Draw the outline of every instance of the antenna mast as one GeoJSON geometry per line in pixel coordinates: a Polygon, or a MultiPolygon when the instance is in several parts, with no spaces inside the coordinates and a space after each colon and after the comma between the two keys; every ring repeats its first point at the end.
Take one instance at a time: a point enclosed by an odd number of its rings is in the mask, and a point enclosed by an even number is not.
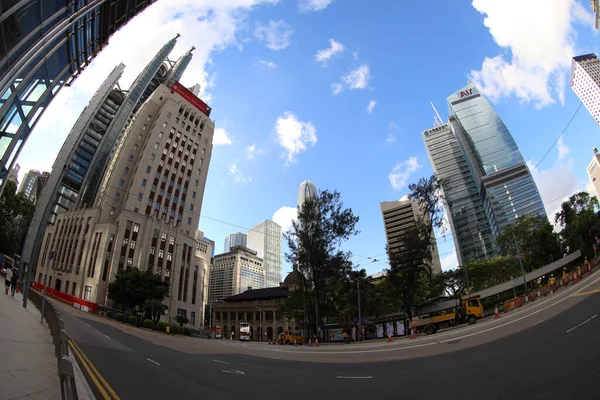
{"type": "Polygon", "coordinates": [[[443,123],[443,121],[440,116],[437,110],[432,102],[430,102],[430,104],[432,107],[435,113],[435,117],[434,118],[436,122],[436,126],[442,125],[443,123]]]}

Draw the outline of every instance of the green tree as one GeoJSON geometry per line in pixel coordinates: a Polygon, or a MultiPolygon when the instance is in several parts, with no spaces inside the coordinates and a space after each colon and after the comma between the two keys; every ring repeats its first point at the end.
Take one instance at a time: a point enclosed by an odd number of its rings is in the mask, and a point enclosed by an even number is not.
{"type": "Polygon", "coordinates": [[[497,243],[503,256],[516,256],[520,254],[526,271],[530,272],[547,264],[553,260],[560,258],[560,254],[559,238],[546,216],[537,215],[539,216],[525,216],[518,218],[515,224],[505,229],[501,235],[497,238],[497,243]]]}
{"type": "Polygon", "coordinates": [[[343,208],[340,192],[323,190],[316,197],[306,199],[305,203],[298,209],[298,220],[293,222],[292,229],[284,234],[290,251],[285,255],[288,261],[298,266],[298,270],[305,276],[305,304],[310,307],[310,311],[307,315],[313,322],[308,326],[312,329],[318,321],[319,327],[323,320],[332,316],[335,309],[335,290],[340,281],[344,281],[352,267],[350,261],[351,253],[342,251],[339,247],[352,236],[360,232],[355,228],[359,218],[355,216],[350,208],[343,208]]]}
{"type": "Polygon", "coordinates": [[[459,268],[463,274],[465,269],[467,270],[469,283],[469,288],[471,293],[485,289],[505,282],[509,280],[511,276],[514,278],[521,276],[521,270],[517,259],[513,257],[497,257],[487,260],[474,260],[469,262],[464,266],[459,268]]]}
{"type": "Polygon", "coordinates": [[[432,280],[432,290],[431,297],[434,298],[441,293],[444,293],[454,299],[459,299],[465,292],[467,288],[466,280],[466,276],[463,270],[459,268],[455,268],[455,269],[444,271],[434,276],[432,280]]]}
{"type": "Polygon", "coordinates": [[[404,309],[408,316],[412,318],[413,308],[428,297],[432,275],[433,247],[435,242],[434,229],[442,226],[442,219],[443,213],[442,204],[443,198],[441,193],[442,182],[438,181],[436,176],[432,175],[428,178],[421,178],[418,183],[409,185],[411,199],[418,202],[422,214],[417,216],[415,223],[412,227],[407,227],[399,238],[397,243],[392,243],[386,248],[390,266],[387,277],[390,285],[397,294],[396,306],[404,309]]]}
{"type": "Polygon", "coordinates": [[[579,192],[570,197],[568,201],[562,202],[561,209],[555,216],[555,223],[559,224],[562,228],[560,234],[567,246],[573,251],[580,249],[585,256],[593,256],[593,245],[595,241],[595,237],[600,236],[600,219],[598,215],[599,204],[597,198],[591,196],[586,192],[579,192]]]}
{"type": "Polygon", "coordinates": [[[27,231],[35,210],[34,204],[28,199],[21,194],[16,194],[17,187],[15,182],[11,180],[6,183],[5,188],[0,199],[0,251],[11,256],[14,254],[20,254],[27,231]]]}
{"type": "Polygon", "coordinates": [[[150,299],[145,302],[144,307],[147,316],[152,319],[155,324],[157,324],[161,316],[165,315],[165,313],[168,307],[161,300],[154,298],[156,299],[150,299]]]}
{"type": "Polygon", "coordinates": [[[186,316],[182,315],[177,315],[175,319],[180,325],[181,326],[182,326],[190,321],[188,319],[186,316]]]}
{"type": "Polygon", "coordinates": [[[162,301],[168,293],[168,284],[162,280],[160,276],[154,274],[150,271],[142,271],[137,268],[133,268],[129,271],[123,270],[118,272],[115,281],[108,284],[108,297],[115,303],[124,307],[124,310],[132,310],[138,308],[142,308],[146,305],[148,300],[153,300],[162,301]]]}

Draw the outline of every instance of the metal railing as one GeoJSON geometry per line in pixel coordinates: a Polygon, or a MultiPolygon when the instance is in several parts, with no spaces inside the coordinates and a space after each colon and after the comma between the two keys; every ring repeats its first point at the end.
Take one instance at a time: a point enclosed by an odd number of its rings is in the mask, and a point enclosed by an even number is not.
{"type": "MultiPolygon", "coordinates": [[[[52,303],[46,301],[43,308],[43,316],[46,320],[50,329],[55,347],[55,355],[58,361],[58,372],[60,380],[61,394],[63,400],[78,400],[77,391],[75,381],[73,362],[69,356],[69,352],[68,337],[67,333],[64,329],[64,323],[59,312],[52,303]]],[[[34,290],[28,290],[28,299],[41,311],[43,298],[39,293],[34,290]]]]}

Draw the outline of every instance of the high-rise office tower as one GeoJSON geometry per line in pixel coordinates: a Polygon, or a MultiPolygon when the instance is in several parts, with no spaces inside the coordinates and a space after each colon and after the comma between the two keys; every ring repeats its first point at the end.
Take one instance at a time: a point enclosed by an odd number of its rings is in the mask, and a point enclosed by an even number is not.
{"type": "Polygon", "coordinates": [[[265,220],[248,231],[248,247],[257,252],[257,256],[263,260],[263,264],[266,274],[265,287],[278,287],[282,281],[282,230],[281,226],[271,220],[265,220]]]}
{"type": "Polygon", "coordinates": [[[498,115],[473,84],[469,84],[447,98],[450,114],[449,124],[437,126],[422,133],[433,168],[440,178],[445,178],[451,181],[444,190],[449,202],[446,206],[459,254],[463,262],[475,258],[486,258],[495,255],[494,239],[521,216],[530,215],[545,215],[544,205],[530,171],[512,136],[498,115]],[[482,217],[482,207],[487,219],[487,225],[482,217]],[[440,139],[435,139],[438,134],[444,136],[440,139]]]}
{"type": "MultiPolygon", "coordinates": [[[[72,128],[55,160],[48,182],[40,197],[27,235],[21,258],[33,266],[36,266],[45,229],[48,224],[54,224],[57,213],[92,205],[101,179],[111,153],[116,146],[119,134],[133,118],[133,113],[147,98],[144,94],[152,82],[164,82],[163,77],[167,75],[182,75],[187,64],[182,61],[175,63],[169,61],[167,57],[176,42],[177,37],[168,41],[138,76],[128,91],[124,91],[118,84],[125,67],[122,63],[115,68],[96,92],[72,128]]],[[[191,57],[190,51],[179,60],[191,57]]]]}
{"type": "Polygon", "coordinates": [[[600,154],[597,148],[594,148],[594,155],[587,169],[588,174],[591,182],[596,192],[596,195],[600,197],[600,154]]]}
{"type": "Polygon", "coordinates": [[[228,252],[216,255],[211,269],[209,283],[209,302],[212,303],[243,292],[249,289],[259,289],[265,287],[265,271],[263,267],[263,260],[257,256],[257,252],[244,246],[235,246],[228,252]]]}
{"type": "Polygon", "coordinates": [[[246,234],[238,232],[238,233],[228,235],[225,239],[225,242],[223,252],[228,252],[232,249],[230,248],[237,246],[241,246],[248,247],[248,239],[246,234]]]}
{"type": "MultiPolygon", "coordinates": [[[[200,260],[199,271],[201,279],[200,286],[201,284],[202,301],[204,304],[208,304],[209,280],[210,272],[214,256],[214,242],[204,237],[204,232],[197,230],[195,234],[196,244],[196,255],[200,260]]],[[[200,312],[199,319],[201,327],[205,319],[204,314],[204,307],[200,312]]]]}
{"type": "MultiPolygon", "coordinates": [[[[381,202],[380,205],[382,213],[386,235],[388,250],[390,254],[402,254],[403,250],[402,238],[406,231],[416,226],[417,221],[423,220],[426,224],[429,219],[428,215],[424,213],[418,201],[410,199],[410,195],[406,195],[398,201],[381,202]]],[[[432,231],[433,245],[431,250],[432,254],[432,258],[430,266],[433,273],[441,273],[441,264],[433,229],[432,231]]]]}
{"type": "MultiPolygon", "coordinates": [[[[211,109],[177,81],[170,86],[160,85],[139,110],[117,146],[92,207],[78,209],[58,214],[55,223],[46,229],[38,264],[38,271],[44,266],[50,266],[49,287],[101,304],[107,304],[107,287],[117,272],[137,267],[158,274],[169,286],[169,296],[163,301],[170,309],[169,320],[178,315],[186,316],[194,326],[199,326],[204,305],[202,289],[202,260],[196,254],[196,234],[212,149],[214,124],[209,118],[211,109]]],[[[39,272],[35,278],[41,280],[43,275],[39,272]]]]}
{"type": "Polygon", "coordinates": [[[26,173],[20,186],[18,192],[28,199],[33,203],[36,204],[38,195],[45,184],[48,174],[47,172],[41,173],[36,170],[31,170],[26,173]]]}
{"type": "Polygon", "coordinates": [[[595,54],[587,54],[581,56],[573,57],[572,62],[570,81],[570,85],[597,123],[600,124],[600,61],[595,54]]]}
{"type": "Polygon", "coordinates": [[[600,1],[598,0],[590,0],[590,4],[594,15],[595,28],[599,30],[600,22],[600,1]]]}
{"type": "Polygon", "coordinates": [[[313,198],[318,196],[318,193],[316,187],[311,180],[304,180],[300,185],[298,192],[298,207],[300,208],[307,198],[313,198]]]}
{"type": "MultiPolygon", "coordinates": [[[[445,182],[444,189],[445,204],[454,242],[459,265],[463,265],[468,261],[488,258],[494,254],[494,240],[485,209],[483,199],[474,175],[469,168],[469,163],[458,141],[456,132],[462,128],[455,117],[451,116],[446,124],[437,123],[435,127],[422,132],[429,159],[434,172],[439,180],[445,182]]],[[[464,138],[464,132],[459,135],[464,138]]]]}
{"type": "Polygon", "coordinates": [[[155,0],[102,0],[64,1],[31,0],[27,1],[3,1],[0,10],[0,30],[3,39],[0,43],[0,195],[3,189],[7,173],[11,169],[39,118],[60,89],[65,85],[69,86],[108,43],[109,37],[155,0]]]}

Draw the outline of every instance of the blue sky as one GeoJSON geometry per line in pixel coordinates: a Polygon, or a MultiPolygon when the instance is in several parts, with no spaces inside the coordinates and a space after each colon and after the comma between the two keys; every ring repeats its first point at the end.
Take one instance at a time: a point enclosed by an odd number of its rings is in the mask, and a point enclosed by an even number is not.
{"type": "MultiPolygon", "coordinates": [[[[64,138],[100,83],[120,61],[127,65],[121,84],[126,88],[160,47],[178,32],[182,35],[171,57],[176,58],[193,45],[195,57],[182,80],[185,85],[202,84],[201,98],[209,102],[218,129],[201,214],[200,229],[216,243],[217,253],[222,251],[225,236],[272,218],[285,227],[294,215],[299,183],[309,178],[319,189],[340,190],[345,205],[360,217],[359,234],[347,244],[356,262],[373,274],[385,268],[385,237],[379,202],[398,199],[407,193],[408,184],[432,173],[420,133],[433,125],[432,101],[445,120],[448,115],[445,99],[472,79],[491,102],[508,127],[532,167],[539,162],[576,111],[580,101],[568,86],[571,56],[598,51],[600,37],[594,29],[588,0],[542,0],[475,0],[471,2],[409,2],[374,0],[160,0],[111,38],[111,43],[71,87],[62,91],[41,120],[20,156],[21,174],[30,169],[49,170],[64,138]]],[[[587,168],[594,147],[599,145],[600,128],[583,107],[561,140],[533,173],[549,213],[555,213],[564,197],[587,187],[587,168]]],[[[457,265],[450,231],[437,240],[444,269],[457,265]]],[[[284,274],[292,268],[285,262],[284,274]]]]}

